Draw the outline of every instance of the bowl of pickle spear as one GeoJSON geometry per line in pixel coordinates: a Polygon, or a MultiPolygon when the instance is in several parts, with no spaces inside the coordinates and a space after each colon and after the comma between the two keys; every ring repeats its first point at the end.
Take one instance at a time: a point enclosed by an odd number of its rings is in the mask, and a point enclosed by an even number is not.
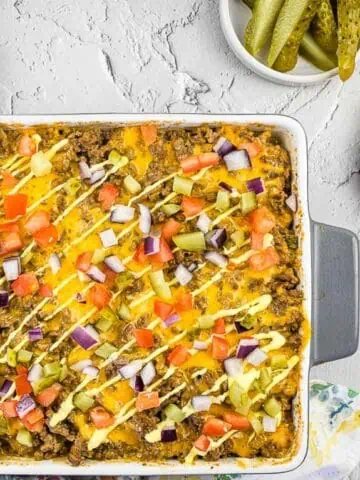
{"type": "Polygon", "coordinates": [[[223,32],[230,46],[241,61],[256,73],[277,83],[293,85],[317,84],[338,74],[343,82],[348,80],[354,72],[360,44],[360,0],[220,0],[220,16],[223,32]]]}

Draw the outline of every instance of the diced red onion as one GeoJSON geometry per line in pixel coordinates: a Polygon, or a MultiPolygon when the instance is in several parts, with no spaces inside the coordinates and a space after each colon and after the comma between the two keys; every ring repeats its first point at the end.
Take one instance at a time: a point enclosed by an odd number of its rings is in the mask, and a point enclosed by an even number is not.
{"type": "Polygon", "coordinates": [[[91,170],[88,164],[84,161],[80,161],[79,163],[80,177],[82,179],[90,179],[91,177],[91,170]]]}
{"type": "Polygon", "coordinates": [[[204,233],[207,233],[209,230],[211,223],[211,219],[204,213],[202,213],[199,217],[197,222],[196,225],[197,228],[204,233]]]}
{"type": "Polygon", "coordinates": [[[91,366],[92,364],[92,363],[91,359],[84,359],[82,360],[81,360],[72,365],[71,368],[76,371],[82,372],[85,368],[91,366]]]}
{"type": "Polygon", "coordinates": [[[207,343],[202,341],[196,340],[194,340],[193,344],[193,348],[197,350],[207,350],[208,345],[207,344],[207,343]]]}
{"type": "Polygon", "coordinates": [[[165,427],[161,432],[161,442],[166,443],[172,442],[177,440],[177,433],[175,427],[165,427]]]}
{"type": "Polygon", "coordinates": [[[99,181],[100,180],[105,176],[105,172],[104,168],[101,168],[91,172],[90,183],[92,185],[99,181]]]}
{"type": "Polygon", "coordinates": [[[11,380],[7,379],[5,379],[0,389],[0,397],[1,397],[7,394],[13,384],[13,382],[11,380]]]}
{"type": "Polygon", "coordinates": [[[86,327],[85,325],[85,330],[95,339],[96,339],[98,343],[100,341],[100,337],[98,331],[91,325],[87,325],[86,327]]]}
{"type": "Polygon", "coordinates": [[[7,291],[1,290],[0,291],[0,307],[7,307],[9,303],[9,295],[7,291]]]}
{"type": "Polygon", "coordinates": [[[88,366],[83,369],[82,372],[85,375],[87,375],[94,378],[98,376],[99,372],[99,369],[96,367],[92,366],[88,366]]]}
{"type": "Polygon", "coordinates": [[[149,236],[145,238],[144,243],[144,251],[145,255],[153,255],[159,253],[160,249],[160,237],[149,236]]]}
{"type": "Polygon", "coordinates": [[[90,349],[91,348],[98,343],[98,339],[91,335],[86,328],[79,326],[74,329],[74,330],[71,335],[71,336],[80,346],[86,350],[90,349]]]}
{"type": "Polygon", "coordinates": [[[192,274],[184,265],[180,264],[176,268],[175,272],[175,276],[180,285],[184,286],[188,284],[192,279],[193,275],[192,274]]]}
{"type": "Polygon", "coordinates": [[[58,254],[54,253],[50,255],[49,259],[49,263],[52,273],[55,274],[61,269],[61,263],[58,254]]]}
{"type": "Polygon", "coordinates": [[[142,379],[140,375],[136,375],[132,377],[131,377],[129,381],[130,385],[134,390],[136,392],[142,392],[144,389],[144,384],[142,379]]]}
{"type": "Polygon", "coordinates": [[[217,252],[213,251],[209,252],[206,252],[204,256],[206,260],[222,268],[226,267],[228,263],[228,261],[227,257],[224,256],[217,252]]]}
{"type": "Polygon", "coordinates": [[[24,418],[28,413],[36,408],[36,406],[35,402],[30,395],[24,395],[19,401],[16,405],[16,411],[20,419],[24,418]]]}
{"type": "Polygon", "coordinates": [[[239,150],[233,151],[224,156],[224,160],[226,164],[228,171],[235,171],[243,169],[247,169],[251,168],[251,164],[249,155],[247,150],[239,150]]]}
{"type": "Polygon", "coordinates": [[[295,213],[296,213],[297,209],[297,197],[293,194],[291,194],[286,200],[285,202],[288,207],[295,213]]]}
{"type": "Polygon", "coordinates": [[[165,443],[172,442],[177,440],[177,435],[175,427],[165,427],[161,432],[161,442],[165,443]]]}
{"type": "Polygon", "coordinates": [[[224,244],[226,242],[227,236],[226,230],[223,228],[219,228],[212,231],[207,240],[209,244],[215,248],[221,248],[224,244]]]}
{"type": "Polygon", "coordinates": [[[134,360],[134,361],[130,363],[119,368],[119,372],[122,377],[126,379],[128,379],[134,376],[141,370],[143,363],[141,360],[134,360]]]}
{"type": "Polygon", "coordinates": [[[105,273],[100,270],[97,266],[93,265],[92,264],[86,273],[86,275],[94,281],[100,283],[104,283],[106,279],[106,277],[105,273]]]}
{"type": "Polygon", "coordinates": [[[191,402],[194,409],[195,410],[199,412],[202,411],[208,411],[210,408],[212,403],[212,399],[210,396],[204,395],[193,396],[191,402]]]}
{"type": "Polygon", "coordinates": [[[248,355],[258,347],[258,342],[256,339],[252,338],[253,339],[244,339],[240,340],[240,341],[237,348],[236,357],[242,359],[246,358],[248,355]]]}
{"type": "Polygon", "coordinates": [[[139,227],[142,233],[146,234],[150,234],[152,220],[151,217],[151,213],[148,207],[142,204],[139,204],[140,215],[139,222],[139,227]]]}
{"type": "Polygon", "coordinates": [[[220,182],[219,185],[219,187],[228,192],[229,192],[231,197],[234,198],[238,197],[239,195],[239,193],[237,189],[231,186],[225,182],[220,182]]]}
{"type": "Polygon", "coordinates": [[[277,427],[277,423],[276,418],[271,417],[267,415],[266,414],[263,418],[263,426],[264,432],[271,433],[277,432],[276,431],[277,427]]]}
{"type": "Polygon", "coordinates": [[[180,320],[180,315],[176,312],[172,314],[164,320],[165,325],[168,327],[180,320]]]}
{"type": "Polygon", "coordinates": [[[143,382],[145,386],[149,385],[152,382],[156,375],[156,372],[155,367],[152,361],[151,361],[145,365],[142,369],[140,374],[143,382]]]}
{"type": "Polygon", "coordinates": [[[85,304],[86,302],[86,298],[82,293],[78,292],[75,296],[75,298],[78,303],[82,303],[85,304]]]}
{"type": "Polygon", "coordinates": [[[9,281],[13,281],[17,279],[21,273],[21,264],[20,257],[9,257],[3,260],[3,268],[6,280],[9,281]]]}
{"type": "Polygon", "coordinates": [[[236,148],[231,142],[224,137],[220,137],[219,139],[213,148],[214,151],[218,153],[222,157],[235,150],[236,148]]]}
{"type": "Polygon", "coordinates": [[[30,383],[39,381],[42,378],[43,374],[43,369],[40,363],[35,363],[31,368],[28,374],[27,378],[30,383]]]}
{"type": "Polygon", "coordinates": [[[132,207],[127,206],[123,205],[115,205],[111,213],[110,217],[110,221],[114,223],[125,223],[133,219],[135,214],[135,209],[132,207]]]}
{"type": "Polygon", "coordinates": [[[116,273],[120,273],[124,271],[125,271],[125,267],[119,258],[115,255],[113,255],[106,257],[104,260],[105,265],[111,270],[116,273]]]}
{"type": "Polygon", "coordinates": [[[42,328],[40,327],[36,327],[31,329],[30,329],[28,333],[30,341],[33,342],[40,340],[43,338],[42,328]]]}
{"type": "Polygon", "coordinates": [[[247,362],[253,365],[254,366],[258,366],[262,363],[267,359],[267,357],[266,353],[261,350],[260,348],[257,348],[251,352],[246,358],[247,362]]]}
{"type": "Polygon", "coordinates": [[[104,249],[105,248],[109,248],[113,246],[118,245],[118,241],[116,237],[115,233],[111,228],[99,233],[104,249]]]}
{"type": "Polygon", "coordinates": [[[234,357],[230,357],[232,358],[227,358],[224,362],[224,368],[226,372],[229,377],[235,377],[242,374],[243,372],[243,363],[241,359],[234,357]]]}
{"type": "Polygon", "coordinates": [[[195,271],[197,268],[197,264],[195,263],[191,263],[189,267],[188,268],[188,269],[191,273],[195,271]]]}
{"type": "Polygon", "coordinates": [[[248,330],[248,329],[245,328],[239,321],[235,321],[234,323],[237,333],[242,333],[248,330]]]}
{"type": "Polygon", "coordinates": [[[259,178],[250,179],[252,180],[247,181],[247,189],[250,191],[256,192],[254,193],[257,194],[257,195],[262,193],[265,191],[265,187],[264,182],[262,178],[258,177],[259,178]]]}

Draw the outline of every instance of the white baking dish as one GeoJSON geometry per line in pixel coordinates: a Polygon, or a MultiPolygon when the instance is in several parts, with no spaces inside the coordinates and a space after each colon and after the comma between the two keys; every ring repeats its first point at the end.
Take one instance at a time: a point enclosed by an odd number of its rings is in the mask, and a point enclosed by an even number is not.
{"type": "Polygon", "coordinates": [[[358,285],[357,280],[358,258],[358,244],[353,234],[347,231],[314,224],[310,219],[308,208],[307,187],[307,145],[305,133],[300,124],[290,117],[274,115],[187,115],[147,114],[135,115],[102,114],[98,115],[76,115],[0,116],[0,124],[21,124],[25,125],[63,123],[71,124],[100,122],[102,124],[133,124],[152,121],[159,122],[162,127],[222,123],[249,124],[250,128],[258,128],[259,124],[272,126],[290,153],[293,167],[294,182],[297,186],[303,236],[302,247],[302,280],[305,297],[305,309],[309,320],[316,328],[313,345],[307,345],[304,350],[301,366],[301,384],[295,410],[297,425],[297,440],[293,456],[286,460],[257,460],[229,459],[211,463],[199,460],[192,466],[181,464],[173,461],[161,464],[146,464],[134,462],[91,462],[78,467],[73,467],[64,459],[37,462],[29,460],[5,459],[0,463],[0,474],[33,475],[129,475],[155,475],[254,473],[279,473],[296,469],[303,461],[306,455],[308,446],[308,380],[310,365],[351,355],[356,350],[358,342],[358,285]],[[329,328],[338,328],[339,324],[333,325],[336,319],[342,327],[341,335],[325,335],[329,328]],[[345,280],[343,289],[337,282],[340,275],[345,280]],[[342,260],[334,267],[334,262],[340,256],[342,260]],[[345,313],[340,319],[336,318],[338,312],[345,313]],[[329,296],[324,298],[324,290],[329,292],[329,296]],[[325,268],[329,269],[324,276],[322,273],[325,268]],[[329,315],[332,315],[333,323],[329,322],[329,315]],[[312,251],[316,253],[312,263],[312,251]],[[324,316],[327,323],[324,327],[324,316]],[[317,332],[322,333],[319,339],[317,332]]]}

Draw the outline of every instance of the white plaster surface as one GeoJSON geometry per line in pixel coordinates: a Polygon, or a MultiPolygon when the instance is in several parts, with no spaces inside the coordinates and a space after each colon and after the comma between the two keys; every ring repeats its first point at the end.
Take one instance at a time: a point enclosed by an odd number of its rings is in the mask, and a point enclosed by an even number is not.
{"type": "MultiPolygon", "coordinates": [[[[337,77],[317,86],[294,88],[275,85],[256,76],[242,65],[229,49],[220,29],[217,0],[0,0],[0,114],[132,112],[235,112],[281,113],[293,116],[301,121],[307,132],[310,151],[310,194],[311,212],[314,219],[346,227],[360,234],[360,70],[345,85],[337,77]]],[[[314,369],[313,375],[335,382],[342,382],[360,390],[360,353],[354,357],[314,369]]]]}

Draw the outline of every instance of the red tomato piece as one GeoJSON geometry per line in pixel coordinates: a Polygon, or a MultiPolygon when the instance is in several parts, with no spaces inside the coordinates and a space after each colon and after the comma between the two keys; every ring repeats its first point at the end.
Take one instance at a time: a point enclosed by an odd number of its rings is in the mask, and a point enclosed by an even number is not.
{"type": "Polygon", "coordinates": [[[141,132],[144,142],[147,146],[152,144],[156,142],[157,136],[157,126],[153,124],[148,124],[146,125],[141,125],[140,128],[141,132]]]}
{"type": "Polygon", "coordinates": [[[170,241],[172,237],[178,233],[181,228],[181,224],[173,219],[170,219],[163,225],[162,230],[162,234],[166,241],[170,241]]]}
{"type": "Polygon", "coordinates": [[[18,183],[18,181],[10,172],[4,171],[3,174],[2,182],[1,183],[1,187],[7,189],[5,188],[10,188],[14,186],[18,183]]]}
{"type": "Polygon", "coordinates": [[[102,407],[94,407],[90,412],[90,416],[94,425],[97,429],[100,429],[105,428],[111,426],[114,422],[114,416],[102,407]]]}
{"type": "Polygon", "coordinates": [[[41,284],[39,288],[39,295],[44,298],[50,298],[54,296],[52,288],[50,285],[51,284],[45,283],[47,284],[41,284]]]}
{"type": "Polygon", "coordinates": [[[261,145],[255,142],[244,142],[238,146],[238,149],[243,149],[247,150],[248,153],[251,159],[257,156],[262,150],[262,149],[261,145]]]}
{"type": "Polygon", "coordinates": [[[190,354],[187,348],[183,345],[178,345],[168,354],[167,358],[169,363],[175,366],[179,366],[185,362],[190,356],[190,354]]]}
{"type": "Polygon", "coordinates": [[[140,347],[145,348],[150,348],[154,345],[153,338],[153,334],[151,330],[143,328],[138,328],[140,329],[134,329],[134,335],[137,343],[140,347]]]}
{"type": "Polygon", "coordinates": [[[33,139],[28,135],[23,135],[20,139],[18,149],[18,153],[22,156],[32,156],[35,152],[36,154],[36,145],[33,139]]]}
{"type": "Polygon", "coordinates": [[[177,301],[174,307],[177,312],[182,312],[191,310],[193,307],[192,302],[193,304],[193,301],[191,293],[186,292],[180,293],[177,298],[177,301]]]}
{"type": "Polygon", "coordinates": [[[137,248],[134,255],[133,260],[138,263],[142,265],[146,264],[148,261],[148,257],[145,255],[144,250],[144,243],[142,242],[137,248]]]}
{"type": "Polygon", "coordinates": [[[174,308],[173,305],[167,303],[159,300],[155,300],[154,305],[154,313],[163,320],[164,320],[169,317],[169,316],[172,312],[174,308]]]}
{"type": "Polygon", "coordinates": [[[29,272],[20,275],[11,285],[12,289],[17,296],[22,297],[32,294],[37,292],[39,288],[39,283],[34,273],[33,272],[29,272]]]}
{"type": "Polygon", "coordinates": [[[211,352],[213,358],[219,360],[225,360],[228,356],[229,346],[227,341],[223,338],[214,335],[212,339],[212,343],[211,352]]]}
{"type": "Polygon", "coordinates": [[[59,395],[61,390],[63,388],[61,384],[57,383],[56,383],[51,386],[45,389],[40,393],[36,396],[36,400],[41,406],[46,407],[50,406],[56,399],[59,395]]]}
{"type": "Polygon", "coordinates": [[[30,215],[28,219],[26,221],[24,225],[25,230],[30,234],[34,234],[39,231],[50,226],[50,213],[44,210],[38,210],[30,215]]]}
{"type": "Polygon", "coordinates": [[[253,231],[259,233],[265,234],[269,232],[273,229],[275,225],[275,221],[274,217],[270,211],[265,207],[260,207],[251,213],[249,216],[250,223],[253,231]]]}
{"type": "Polygon", "coordinates": [[[248,430],[251,428],[251,424],[247,417],[234,412],[230,412],[228,413],[224,413],[223,417],[225,421],[231,425],[232,429],[241,430],[248,430]]]}
{"type": "Polygon", "coordinates": [[[19,194],[9,194],[4,197],[4,211],[6,219],[12,219],[18,217],[16,216],[24,215],[26,212],[28,197],[27,195],[18,193],[19,194]]]}
{"type": "Polygon", "coordinates": [[[18,375],[27,374],[28,374],[28,368],[24,365],[17,365],[16,367],[16,371],[18,375]]]}
{"type": "Polygon", "coordinates": [[[205,435],[212,437],[218,437],[223,436],[223,435],[231,430],[231,424],[217,418],[209,418],[205,423],[201,432],[205,435]]]}
{"type": "Polygon", "coordinates": [[[215,324],[213,328],[213,333],[218,334],[225,334],[225,322],[224,318],[220,318],[215,321],[215,324]]]}
{"type": "Polygon", "coordinates": [[[15,232],[7,232],[9,233],[2,234],[0,238],[0,255],[6,255],[6,254],[18,251],[22,248],[23,244],[21,239],[19,233],[15,232]]]}
{"type": "Polygon", "coordinates": [[[205,206],[205,201],[199,198],[195,197],[187,196],[183,196],[181,205],[184,213],[185,217],[191,217],[195,215],[201,211],[205,206]]]}
{"type": "Polygon", "coordinates": [[[251,234],[251,249],[254,250],[262,250],[263,246],[264,235],[263,233],[259,233],[252,231],[251,234]]]}
{"type": "Polygon", "coordinates": [[[280,263],[280,258],[276,251],[273,247],[270,247],[250,257],[249,262],[250,267],[256,271],[263,271],[271,267],[276,265],[280,263]]]}
{"type": "Polygon", "coordinates": [[[9,400],[2,402],[0,405],[0,409],[3,413],[6,418],[14,418],[18,416],[17,414],[16,407],[16,406],[18,402],[15,400],[9,400]]]}
{"type": "Polygon", "coordinates": [[[33,236],[34,239],[38,246],[42,248],[46,248],[48,246],[57,242],[58,238],[58,233],[56,227],[52,224],[50,224],[50,226],[36,232],[33,236]]]}
{"type": "Polygon", "coordinates": [[[0,223],[0,232],[12,232],[19,233],[20,231],[19,226],[17,222],[7,222],[3,223],[0,223]]]}
{"type": "Polygon", "coordinates": [[[85,273],[88,271],[91,265],[91,261],[93,256],[93,252],[84,252],[77,257],[75,265],[76,269],[81,271],[85,273]]]}
{"type": "Polygon", "coordinates": [[[24,421],[27,423],[32,425],[38,422],[44,418],[44,415],[41,409],[40,408],[36,408],[23,417],[22,421],[24,421]]]}
{"type": "Polygon", "coordinates": [[[109,303],[111,299],[111,294],[105,285],[97,284],[90,289],[89,296],[89,301],[100,310],[107,306],[109,303]]]}
{"type": "Polygon", "coordinates": [[[200,164],[200,161],[198,156],[191,156],[180,160],[180,162],[181,168],[184,173],[189,173],[194,172],[202,168],[200,164]]]}
{"type": "Polygon", "coordinates": [[[109,183],[105,183],[100,190],[98,198],[103,210],[109,210],[111,206],[115,203],[116,198],[118,194],[118,190],[113,184],[109,183]]]}
{"type": "Polygon", "coordinates": [[[44,419],[40,420],[37,422],[33,424],[30,423],[24,419],[21,420],[25,428],[30,431],[35,433],[39,433],[43,430],[45,422],[44,423],[44,419]]]}
{"type": "Polygon", "coordinates": [[[217,153],[213,152],[208,152],[210,153],[204,153],[199,155],[199,160],[201,168],[203,168],[217,165],[220,161],[220,157],[217,153]]]}
{"type": "Polygon", "coordinates": [[[140,392],[136,400],[136,408],[138,411],[142,411],[158,407],[160,404],[160,400],[158,392],[140,392]]]}
{"type": "Polygon", "coordinates": [[[150,261],[153,265],[166,263],[174,258],[174,256],[171,249],[164,238],[161,235],[160,242],[160,249],[158,253],[153,255],[149,256],[150,261]]]}
{"type": "Polygon", "coordinates": [[[210,440],[204,435],[199,436],[194,443],[194,447],[199,450],[205,452],[209,449],[210,445],[210,440]]]}
{"type": "Polygon", "coordinates": [[[27,378],[27,374],[22,374],[15,377],[16,393],[20,396],[24,395],[29,394],[32,392],[32,387],[27,378]]]}

